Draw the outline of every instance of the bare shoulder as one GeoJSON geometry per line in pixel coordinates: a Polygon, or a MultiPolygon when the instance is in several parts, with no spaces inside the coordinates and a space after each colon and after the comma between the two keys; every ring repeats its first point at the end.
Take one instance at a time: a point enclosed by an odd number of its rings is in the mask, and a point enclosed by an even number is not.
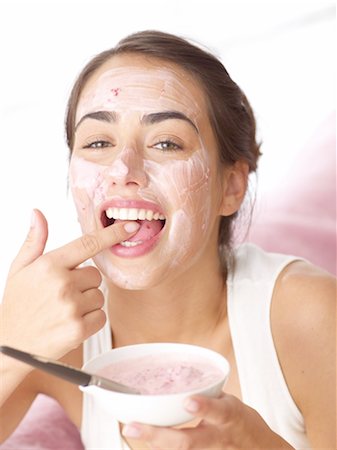
{"type": "Polygon", "coordinates": [[[336,307],[336,279],[330,274],[322,269],[303,261],[297,261],[287,266],[280,275],[275,286],[272,305],[272,321],[275,328],[285,320],[288,325],[296,327],[290,329],[295,331],[297,326],[301,327],[301,335],[306,339],[312,338],[319,339],[315,332],[319,330],[321,336],[321,325],[329,323],[333,325],[331,319],[335,318],[334,312],[336,307]]]}
{"type": "Polygon", "coordinates": [[[272,305],[272,326],[276,333],[280,326],[284,335],[284,326],[286,326],[290,333],[294,331],[299,339],[304,338],[308,344],[310,340],[314,343],[323,339],[325,334],[331,335],[335,331],[336,291],[336,278],[324,270],[303,261],[297,261],[287,266],[279,276],[275,286],[272,305]]]}
{"type": "Polygon", "coordinates": [[[329,449],[335,435],[336,406],[334,401],[336,394],[335,380],[336,362],[336,280],[332,275],[321,269],[303,261],[297,261],[287,266],[280,275],[275,286],[271,311],[271,326],[276,349],[283,372],[290,391],[297,405],[303,414],[313,446],[325,444],[329,449]]]}

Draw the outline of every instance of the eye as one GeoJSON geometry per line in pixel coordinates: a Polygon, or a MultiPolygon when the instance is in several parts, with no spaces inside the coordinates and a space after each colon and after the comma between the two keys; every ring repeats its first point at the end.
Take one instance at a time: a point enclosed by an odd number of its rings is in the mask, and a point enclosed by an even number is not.
{"type": "Polygon", "coordinates": [[[178,144],[171,139],[165,139],[160,141],[151,147],[158,149],[162,151],[179,151],[183,150],[182,146],[178,144]]]}
{"type": "Polygon", "coordinates": [[[95,140],[93,141],[88,143],[83,146],[84,149],[92,149],[99,150],[107,147],[111,147],[113,145],[109,142],[104,140],[95,140]]]}

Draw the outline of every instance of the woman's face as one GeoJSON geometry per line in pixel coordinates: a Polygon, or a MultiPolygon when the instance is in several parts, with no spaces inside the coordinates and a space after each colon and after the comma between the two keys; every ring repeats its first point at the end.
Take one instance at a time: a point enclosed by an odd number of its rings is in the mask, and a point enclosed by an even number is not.
{"type": "Polygon", "coordinates": [[[221,181],[216,145],[208,117],[206,103],[202,89],[193,77],[176,65],[135,55],[123,55],[112,58],[93,75],[82,92],[77,109],[74,145],[70,166],[70,183],[82,230],[86,233],[109,225],[115,220],[138,220],[141,224],[140,230],[131,239],[102,252],[94,258],[96,264],[108,279],[120,287],[130,289],[143,289],[155,286],[166,280],[173,279],[207,257],[211,245],[213,249],[217,247],[218,225],[221,203],[221,181]]]}

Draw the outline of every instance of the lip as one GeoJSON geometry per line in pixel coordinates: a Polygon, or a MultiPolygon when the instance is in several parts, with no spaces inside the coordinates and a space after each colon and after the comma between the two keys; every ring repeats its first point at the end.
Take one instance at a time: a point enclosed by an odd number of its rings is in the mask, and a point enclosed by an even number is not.
{"type": "MultiPolygon", "coordinates": [[[[130,258],[142,256],[150,252],[155,246],[158,242],[162,236],[165,228],[165,225],[158,234],[154,236],[150,239],[134,247],[125,247],[120,244],[117,244],[111,247],[110,250],[114,255],[125,258],[130,258]]],[[[163,214],[166,218],[166,215],[160,206],[152,202],[147,201],[143,200],[133,199],[111,199],[102,203],[100,210],[100,218],[107,209],[112,207],[119,208],[125,208],[148,209],[153,211],[156,213],[163,214]]]]}

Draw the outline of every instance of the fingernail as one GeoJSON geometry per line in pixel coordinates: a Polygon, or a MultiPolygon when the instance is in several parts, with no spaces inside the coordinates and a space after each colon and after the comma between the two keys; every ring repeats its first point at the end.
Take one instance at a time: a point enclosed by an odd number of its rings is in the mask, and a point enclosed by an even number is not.
{"type": "Polygon", "coordinates": [[[141,430],[137,427],[133,425],[127,425],[129,424],[125,425],[122,431],[122,434],[126,437],[135,438],[139,438],[141,435],[141,430]]]}
{"type": "Polygon", "coordinates": [[[137,231],[139,229],[140,225],[138,222],[132,221],[134,222],[127,222],[124,226],[125,230],[130,233],[137,231]]]}
{"type": "Polygon", "coordinates": [[[195,400],[191,399],[187,399],[184,404],[187,411],[192,412],[190,413],[195,413],[199,411],[200,407],[199,403],[195,400]]]}
{"type": "Polygon", "coordinates": [[[36,222],[36,214],[35,210],[32,210],[31,218],[30,227],[32,230],[35,226],[36,222]]]}

